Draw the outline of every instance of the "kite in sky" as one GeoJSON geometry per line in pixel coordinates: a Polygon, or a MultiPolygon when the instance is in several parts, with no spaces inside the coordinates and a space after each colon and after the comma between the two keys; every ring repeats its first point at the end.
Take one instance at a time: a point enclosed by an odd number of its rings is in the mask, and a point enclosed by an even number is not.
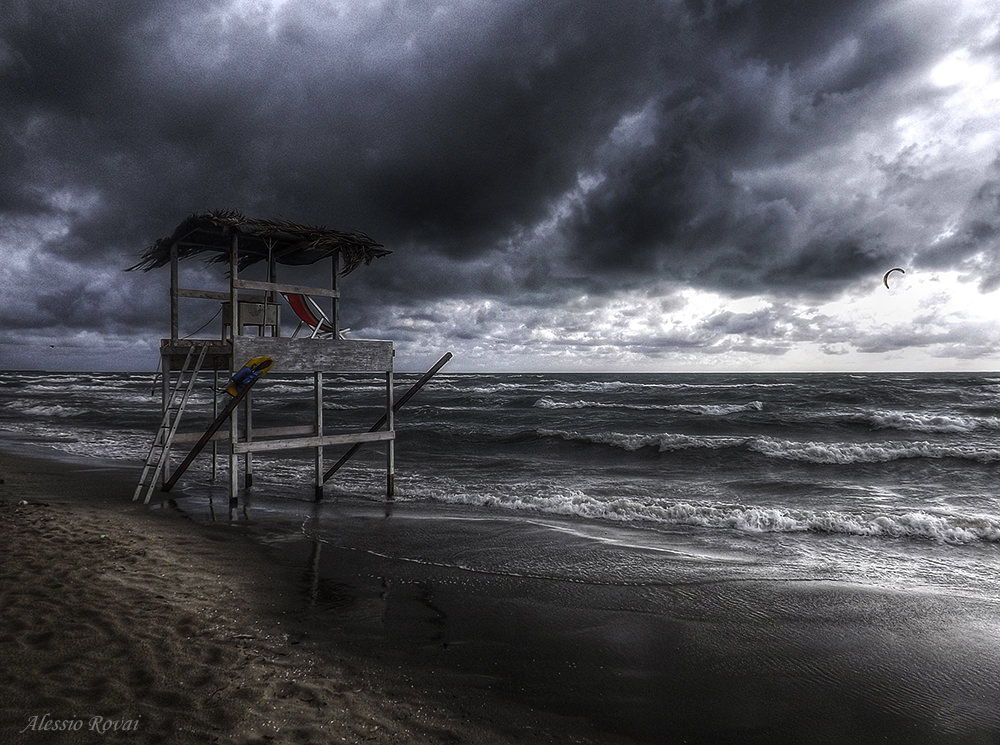
{"type": "Polygon", "coordinates": [[[883,279],[883,283],[888,290],[889,287],[888,279],[891,273],[897,271],[905,274],[905,270],[899,267],[894,267],[896,268],[891,269],[884,274],[883,279]]]}

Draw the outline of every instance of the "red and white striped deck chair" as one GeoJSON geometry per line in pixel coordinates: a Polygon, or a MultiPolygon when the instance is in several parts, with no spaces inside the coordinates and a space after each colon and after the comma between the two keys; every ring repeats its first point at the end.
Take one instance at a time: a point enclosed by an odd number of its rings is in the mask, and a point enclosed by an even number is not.
{"type": "Polygon", "coordinates": [[[306,295],[294,293],[281,293],[300,321],[291,337],[295,338],[304,325],[311,329],[310,338],[329,338],[334,337],[343,339],[343,330],[336,330],[328,317],[314,300],[306,295]]]}

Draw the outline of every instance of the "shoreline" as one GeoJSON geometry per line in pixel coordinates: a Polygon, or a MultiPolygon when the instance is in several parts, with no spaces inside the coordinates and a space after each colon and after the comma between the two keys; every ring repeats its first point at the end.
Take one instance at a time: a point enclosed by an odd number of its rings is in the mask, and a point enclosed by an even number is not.
{"type": "Polygon", "coordinates": [[[133,468],[78,458],[39,458],[0,452],[0,542],[6,553],[0,584],[0,709],[5,742],[93,742],[92,717],[119,724],[101,737],[123,741],[139,734],[142,742],[593,743],[620,745],[682,741],[693,743],[994,743],[1000,734],[1000,624],[995,601],[819,580],[787,581],[728,573],[722,557],[687,553],[681,536],[668,536],[655,549],[620,539],[618,528],[490,511],[398,503],[390,510],[380,504],[333,500],[319,508],[296,502],[280,515],[265,504],[249,521],[209,521],[197,502],[179,509],[132,504],[133,468]],[[81,731],[38,731],[43,716],[69,727],[80,721],[81,731]]]}
{"type": "Polygon", "coordinates": [[[433,677],[386,667],[347,649],[333,649],[306,638],[289,608],[297,604],[295,571],[270,559],[265,549],[237,527],[200,524],[181,514],[131,503],[132,475],[128,468],[87,466],[79,459],[43,458],[0,451],[0,540],[5,556],[0,576],[0,649],[4,663],[0,679],[0,727],[4,742],[92,742],[96,738],[166,743],[245,742],[486,743],[531,742],[590,742],[559,718],[550,719],[517,706],[441,688],[433,677]]]}

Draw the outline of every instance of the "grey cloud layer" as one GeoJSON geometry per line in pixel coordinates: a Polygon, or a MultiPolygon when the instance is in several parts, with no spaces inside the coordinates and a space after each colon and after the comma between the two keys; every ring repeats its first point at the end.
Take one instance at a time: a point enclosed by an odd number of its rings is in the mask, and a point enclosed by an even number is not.
{"type": "MultiPolygon", "coordinates": [[[[6,144],[0,156],[1,239],[39,244],[38,263],[53,262],[51,283],[76,266],[81,277],[2,311],[7,324],[29,326],[52,304],[75,308],[70,325],[97,327],[114,315],[137,328],[159,324],[157,305],[144,317],[146,283],[109,272],[87,278],[88,267],[124,267],[150,241],[168,232],[191,210],[219,207],[369,232],[397,253],[352,279],[369,299],[414,308],[429,299],[486,295],[543,308],[577,292],[604,293],[642,286],[652,278],[738,294],[823,297],[903,259],[937,265],[995,250],[1000,226],[997,179],[984,181],[967,204],[950,240],[928,248],[925,229],[887,215],[883,202],[903,203],[906,212],[931,212],[941,176],[922,172],[919,156],[883,163],[884,194],[867,200],[822,177],[853,133],[889,128],[904,103],[943,96],[920,81],[928,60],[948,48],[941,16],[928,4],[918,13],[891,2],[630,2],[380,3],[360,11],[358,4],[288,1],[277,14],[225,4],[14,1],[0,24],[0,124],[6,144]]],[[[980,262],[992,287],[1000,282],[1000,270],[994,258],[980,262]]]]}

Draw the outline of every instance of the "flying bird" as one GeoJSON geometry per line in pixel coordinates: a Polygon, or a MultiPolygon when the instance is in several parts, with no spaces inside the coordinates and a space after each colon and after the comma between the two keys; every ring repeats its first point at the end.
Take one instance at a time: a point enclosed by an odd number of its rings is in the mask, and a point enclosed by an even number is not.
{"type": "Polygon", "coordinates": [[[891,273],[897,271],[905,274],[905,270],[899,267],[895,267],[886,272],[883,277],[883,283],[888,290],[889,286],[888,279],[891,273]]]}

